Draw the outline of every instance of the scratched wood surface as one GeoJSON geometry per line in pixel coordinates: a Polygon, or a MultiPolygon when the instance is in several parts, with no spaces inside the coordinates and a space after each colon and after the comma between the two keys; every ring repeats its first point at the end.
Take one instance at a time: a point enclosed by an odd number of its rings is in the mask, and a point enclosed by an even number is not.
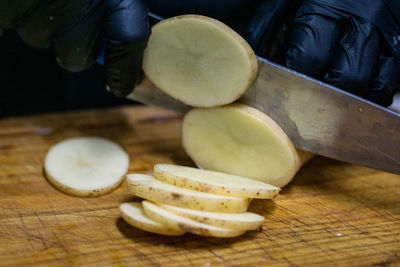
{"type": "Polygon", "coordinates": [[[0,120],[0,266],[36,265],[49,266],[241,266],[297,266],[321,265],[354,266],[376,265],[381,266],[400,265],[400,176],[319,157],[315,158],[302,168],[291,184],[286,187],[275,201],[253,201],[249,210],[265,215],[266,219],[261,230],[250,232],[240,237],[231,239],[218,239],[187,235],[180,237],[166,237],[147,233],[131,227],[120,218],[118,204],[134,199],[127,191],[125,184],[110,194],[96,198],[79,198],[63,194],[51,186],[43,177],[43,160],[49,148],[56,143],[68,137],[90,135],[107,137],[121,144],[131,156],[129,172],[149,173],[153,164],[162,162],[192,165],[191,160],[185,155],[180,142],[180,117],[174,113],[155,108],[127,106],[116,108],[3,119],[0,120]]]}

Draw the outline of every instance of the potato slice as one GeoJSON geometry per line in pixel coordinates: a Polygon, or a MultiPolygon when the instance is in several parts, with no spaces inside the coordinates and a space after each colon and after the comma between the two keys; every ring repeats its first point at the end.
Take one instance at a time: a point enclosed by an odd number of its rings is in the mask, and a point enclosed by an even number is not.
{"type": "Polygon", "coordinates": [[[250,179],[234,175],[218,172],[169,164],[156,164],[154,167],[154,177],[158,180],[181,187],[203,192],[247,198],[258,198],[269,199],[275,197],[279,192],[280,188],[252,179],[250,179]]]}
{"type": "Polygon", "coordinates": [[[182,132],[183,146],[187,153],[197,165],[206,169],[229,173],[254,179],[276,186],[282,187],[289,183],[303,163],[310,158],[312,154],[296,150],[288,137],[276,122],[263,113],[254,108],[241,104],[232,104],[227,106],[207,109],[193,109],[186,114],[183,121],[182,132]]]}
{"type": "Polygon", "coordinates": [[[166,93],[188,105],[199,107],[212,107],[230,103],[237,99],[248,89],[255,79],[258,71],[257,59],[252,49],[242,37],[224,24],[212,18],[196,15],[183,15],[162,21],[154,26],[143,56],[143,71],[154,84],[166,93]]]}
{"type": "Polygon", "coordinates": [[[130,202],[128,203],[122,203],[119,207],[122,217],[126,222],[135,227],[148,232],[164,235],[175,236],[184,235],[185,231],[178,229],[172,229],[160,223],[149,218],[144,212],[143,208],[142,203],[138,202],[130,202]]]}
{"type": "Polygon", "coordinates": [[[135,195],[155,202],[168,204],[192,209],[225,212],[242,212],[246,211],[250,200],[243,198],[224,196],[207,193],[199,192],[175,186],[157,180],[152,177],[153,176],[140,174],[129,174],[127,177],[128,190],[135,195]]]}
{"type": "Polygon", "coordinates": [[[44,167],[46,176],[49,182],[62,191],[77,196],[91,197],[105,194],[116,188],[122,181],[129,165],[129,155],[117,144],[107,139],[98,137],[77,137],[65,140],[52,147],[46,155],[44,167]]]}
{"type": "Polygon", "coordinates": [[[159,207],[176,214],[185,217],[192,219],[198,222],[225,228],[229,228],[237,230],[254,230],[260,227],[264,221],[265,218],[263,216],[253,213],[249,212],[241,213],[223,213],[213,212],[194,210],[162,204],[159,204],[159,207]]]}
{"type": "Polygon", "coordinates": [[[142,203],[146,215],[154,220],[159,222],[173,229],[181,230],[198,235],[207,236],[228,238],[229,237],[235,237],[241,235],[245,233],[245,231],[231,229],[227,228],[219,227],[203,223],[198,222],[185,217],[180,216],[166,210],[148,201],[143,201],[142,203]]]}

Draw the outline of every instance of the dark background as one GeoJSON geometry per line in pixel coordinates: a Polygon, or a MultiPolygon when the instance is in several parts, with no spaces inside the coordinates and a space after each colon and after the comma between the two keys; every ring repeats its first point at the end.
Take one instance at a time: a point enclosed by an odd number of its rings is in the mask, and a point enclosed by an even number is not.
{"type": "Polygon", "coordinates": [[[116,98],[106,91],[105,86],[104,72],[101,65],[96,64],[89,69],[85,71],[77,73],[70,73],[63,70],[56,63],[52,48],[44,50],[39,50],[29,47],[23,43],[16,32],[12,30],[0,30],[0,117],[12,116],[68,110],[113,106],[124,104],[132,104],[135,102],[125,99],[116,98]]]}
{"type": "MultiPolygon", "coordinates": [[[[38,50],[27,45],[22,41],[15,30],[4,30],[0,29],[0,117],[4,117],[79,109],[85,109],[125,105],[140,104],[127,99],[115,97],[105,89],[105,80],[103,66],[97,63],[87,70],[79,73],[70,73],[60,68],[57,64],[52,47],[44,50],[38,50]]],[[[282,64],[291,31],[293,18],[298,5],[297,1],[293,2],[275,0],[283,6],[282,12],[274,12],[272,17],[259,16],[262,14],[269,14],[270,5],[260,6],[255,14],[252,9],[241,12],[241,16],[228,17],[221,21],[226,23],[246,39],[258,55],[278,63],[282,64]],[[255,25],[265,25],[260,31],[255,34],[248,30],[255,25]],[[257,37],[256,41],[252,41],[252,37],[257,37]],[[280,14],[284,11],[284,15],[280,14]]],[[[150,17],[150,25],[156,24],[157,20],[150,17]]]]}

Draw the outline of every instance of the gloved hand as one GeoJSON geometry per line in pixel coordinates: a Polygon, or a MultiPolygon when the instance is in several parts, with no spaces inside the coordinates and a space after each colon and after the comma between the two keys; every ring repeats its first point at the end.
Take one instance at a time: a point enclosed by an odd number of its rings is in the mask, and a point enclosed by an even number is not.
{"type": "Polygon", "coordinates": [[[136,83],[140,80],[142,56],[150,31],[147,14],[148,8],[143,0],[93,0],[89,1],[75,0],[59,0],[55,1],[41,0],[5,0],[0,2],[0,26],[17,29],[22,39],[29,45],[38,48],[45,48],[53,45],[58,63],[63,68],[72,72],[82,71],[93,64],[105,43],[105,71],[107,84],[114,95],[121,97],[125,96],[132,91],[136,83]]]}
{"type": "Polygon", "coordinates": [[[326,82],[384,106],[389,106],[395,93],[400,90],[400,0],[306,0],[297,12],[292,42],[288,50],[286,61],[288,67],[326,82]]]}

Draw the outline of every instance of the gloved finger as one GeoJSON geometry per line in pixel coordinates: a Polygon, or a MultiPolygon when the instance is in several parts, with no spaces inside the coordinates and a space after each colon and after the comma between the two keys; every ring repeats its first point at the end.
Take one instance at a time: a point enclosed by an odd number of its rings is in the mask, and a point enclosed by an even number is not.
{"type": "Polygon", "coordinates": [[[147,43],[148,37],[150,34],[149,20],[147,15],[148,9],[146,3],[142,0],[128,0],[112,1],[108,1],[111,11],[107,16],[105,22],[104,29],[106,45],[105,60],[106,81],[112,93],[119,97],[124,97],[129,94],[140,79],[141,75],[141,68],[143,52],[147,43]]]}
{"type": "Polygon", "coordinates": [[[14,9],[14,16],[18,7],[18,12],[22,12],[27,9],[27,14],[21,13],[18,16],[18,21],[15,26],[22,40],[30,46],[41,49],[49,47],[52,45],[52,37],[61,29],[73,23],[79,15],[90,9],[92,5],[87,1],[57,0],[59,1],[30,0],[32,1],[25,1],[6,6],[11,9],[11,14],[6,14],[12,17],[13,9],[14,9]]]}
{"type": "Polygon", "coordinates": [[[400,91],[400,58],[390,57],[380,55],[378,60],[377,67],[377,74],[372,80],[370,84],[370,89],[367,94],[367,99],[372,101],[383,106],[387,106],[392,105],[393,97],[396,93],[400,91]]]}
{"type": "Polygon", "coordinates": [[[294,28],[293,37],[286,56],[286,66],[297,71],[316,78],[321,78],[328,68],[329,63],[334,54],[337,36],[340,29],[335,20],[323,16],[312,14],[307,14],[296,19],[294,28]]]}
{"type": "Polygon", "coordinates": [[[101,19],[101,12],[91,12],[91,13],[78,22],[66,30],[57,34],[53,40],[56,57],[57,61],[60,66],[68,71],[75,72],[84,70],[91,66],[95,61],[101,49],[102,45],[99,38],[101,27],[99,22],[101,19]]]}
{"type": "MultiPolygon", "coordinates": [[[[275,39],[281,32],[285,30],[283,27],[277,27],[283,25],[285,19],[289,19],[289,13],[292,2],[288,0],[271,0],[262,2],[257,7],[249,22],[243,23],[243,27],[236,27],[239,33],[241,34],[254,50],[257,55],[267,57],[267,51],[270,51],[272,47],[276,46],[275,39]]],[[[276,47],[275,50],[279,50],[276,47]]]]}
{"type": "Polygon", "coordinates": [[[378,32],[374,26],[370,23],[351,18],[349,27],[340,41],[334,58],[330,67],[324,78],[329,83],[361,97],[365,97],[369,87],[369,83],[376,68],[376,63],[380,46],[380,37],[378,32]]]}

